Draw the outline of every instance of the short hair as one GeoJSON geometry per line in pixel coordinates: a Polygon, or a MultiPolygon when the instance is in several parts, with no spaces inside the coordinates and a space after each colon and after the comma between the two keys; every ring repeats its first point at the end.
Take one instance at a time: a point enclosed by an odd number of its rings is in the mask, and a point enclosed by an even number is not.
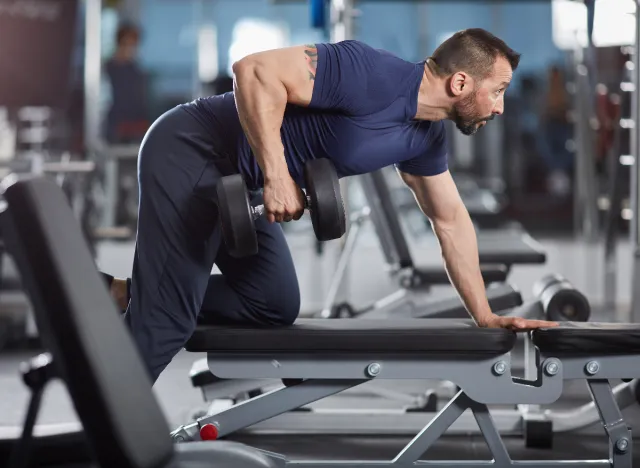
{"type": "Polygon", "coordinates": [[[509,47],[505,42],[484,29],[472,28],[457,32],[445,41],[435,50],[430,59],[435,65],[435,72],[438,76],[445,77],[460,71],[468,73],[475,78],[481,80],[490,76],[496,60],[499,56],[505,58],[510,64],[513,71],[517,69],[521,55],[509,47]]]}
{"type": "Polygon", "coordinates": [[[139,28],[133,23],[127,22],[120,24],[117,30],[116,37],[116,44],[121,44],[124,38],[131,36],[135,37],[136,42],[140,40],[141,33],[139,28]]]}

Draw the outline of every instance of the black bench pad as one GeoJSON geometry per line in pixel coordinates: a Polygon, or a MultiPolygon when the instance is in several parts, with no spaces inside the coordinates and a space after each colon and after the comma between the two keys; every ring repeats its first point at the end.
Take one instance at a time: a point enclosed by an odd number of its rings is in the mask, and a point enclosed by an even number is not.
{"type": "Polygon", "coordinates": [[[619,355],[640,354],[640,324],[601,323],[591,322],[563,322],[560,326],[552,328],[536,330],[532,332],[532,339],[534,343],[542,352],[581,356],[590,355],[619,355]]]}
{"type": "Polygon", "coordinates": [[[475,355],[499,355],[510,351],[515,343],[515,334],[507,330],[478,328],[471,320],[421,319],[387,320],[363,319],[301,319],[291,326],[262,329],[239,326],[220,326],[202,325],[198,327],[185,347],[188,351],[197,352],[266,353],[270,352],[279,353],[323,352],[328,354],[397,353],[439,354],[448,353],[465,353],[475,355]]]}
{"type": "Polygon", "coordinates": [[[477,235],[480,262],[483,264],[503,264],[507,265],[526,264],[542,264],[546,262],[546,253],[543,247],[527,233],[523,231],[512,229],[496,229],[480,231],[477,235]]]}

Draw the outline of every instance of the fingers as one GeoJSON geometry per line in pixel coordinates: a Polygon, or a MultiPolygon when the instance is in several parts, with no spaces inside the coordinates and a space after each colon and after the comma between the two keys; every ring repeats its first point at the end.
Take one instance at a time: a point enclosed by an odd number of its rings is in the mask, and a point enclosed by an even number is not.
{"type": "Polygon", "coordinates": [[[555,322],[540,320],[529,320],[517,317],[513,319],[511,325],[513,329],[520,331],[527,331],[540,328],[550,328],[555,327],[560,325],[555,322]]]}
{"type": "Polygon", "coordinates": [[[304,212],[302,211],[291,212],[287,211],[276,211],[268,213],[267,218],[270,223],[277,222],[279,223],[284,222],[289,222],[295,220],[299,220],[302,216],[304,212]]]}

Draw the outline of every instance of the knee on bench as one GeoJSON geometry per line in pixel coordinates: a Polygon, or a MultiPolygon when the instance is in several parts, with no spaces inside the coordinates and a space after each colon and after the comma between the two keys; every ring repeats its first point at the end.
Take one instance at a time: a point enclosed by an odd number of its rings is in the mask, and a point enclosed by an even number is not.
{"type": "Polygon", "coordinates": [[[296,283],[294,287],[284,288],[274,288],[263,292],[262,300],[256,301],[250,301],[246,304],[252,314],[262,325],[271,326],[288,326],[293,324],[296,320],[300,312],[301,302],[300,293],[296,283]]]}
{"type": "Polygon", "coordinates": [[[278,295],[276,292],[271,293],[271,296],[267,302],[266,307],[263,307],[260,313],[267,318],[270,324],[277,326],[288,326],[293,324],[299,316],[301,304],[300,294],[297,290],[285,293],[280,292],[278,295]]]}

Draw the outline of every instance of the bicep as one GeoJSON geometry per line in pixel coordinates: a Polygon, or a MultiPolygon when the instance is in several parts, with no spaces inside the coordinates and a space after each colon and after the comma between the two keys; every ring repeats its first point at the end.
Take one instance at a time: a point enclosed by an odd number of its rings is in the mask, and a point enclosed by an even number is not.
{"type": "Polygon", "coordinates": [[[246,73],[254,73],[258,80],[277,80],[285,88],[288,103],[303,106],[308,106],[312,99],[316,74],[318,53],[315,45],[303,45],[271,50],[252,54],[233,64],[233,71],[235,75],[246,73]]]}
{"type": "Polygon", "coordinates": [[[464,205],[454,181],[448,170],[437,175],[429,176],[418,176],[398,171],[401,178],[413,192],[416,200],[425,214],[435,223],[440,222],[447,223],[454,222],[464,208],[464,205]]]}

